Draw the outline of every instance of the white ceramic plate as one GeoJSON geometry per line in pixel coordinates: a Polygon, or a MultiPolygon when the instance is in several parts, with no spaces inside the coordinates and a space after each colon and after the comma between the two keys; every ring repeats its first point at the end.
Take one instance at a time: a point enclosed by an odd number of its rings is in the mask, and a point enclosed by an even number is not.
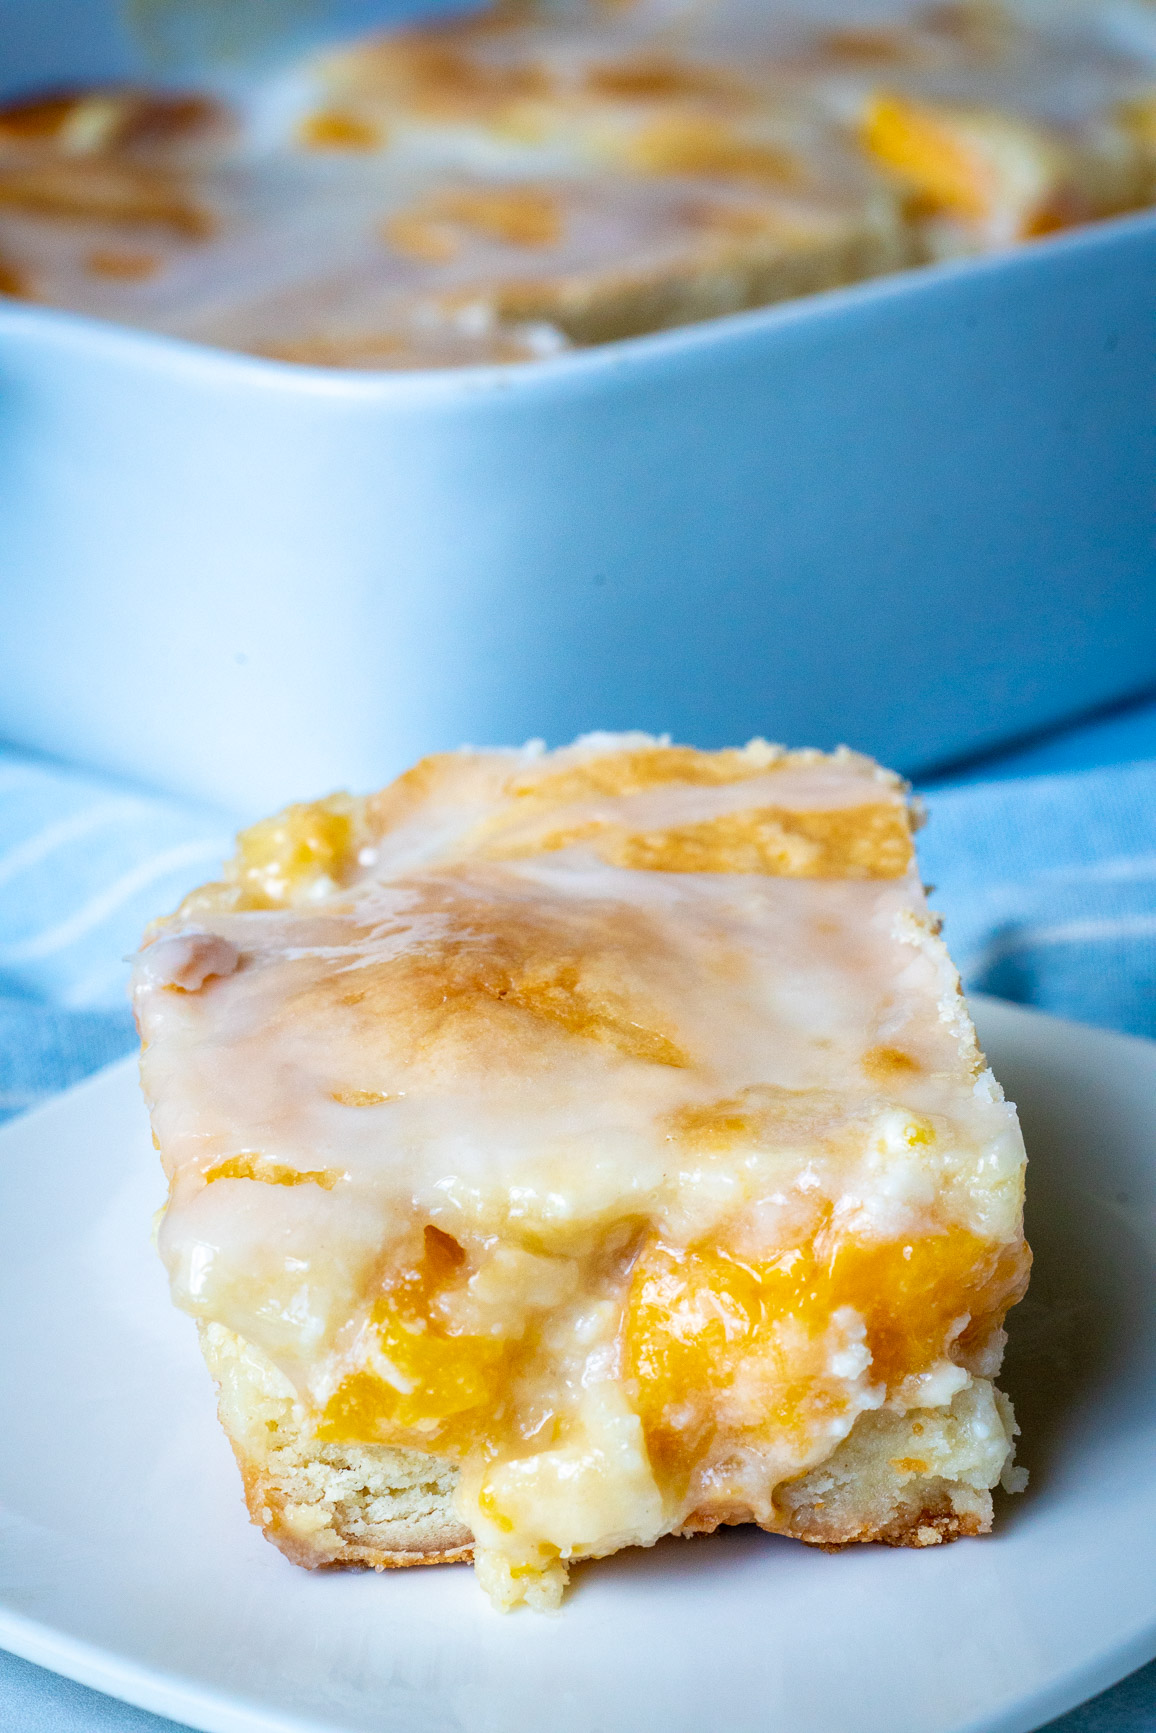
{"type": "Polygon", "coordinates": [[[1032,1486],[1024,1498],[1003,1501],[994,1537],[916,1553],[865,1546],[832,1556],[744,1529],[583,1567],[561,1618],[492,1613],[464,1567],[385,1574],[309,1574],[292,1567],[249,1526],[189,1322],[171,1311],[149,1240],[149,1218],[163,1191],[130,1063],[114,1068],[0,1134],[0,1645],[101,1689],[214,1733],[392,1729],[405,1733],[881,1733],[1022,1733],[1105,1687],[1156,1651],[1156,1045],[1082,1029],[990,1002],[977,1006],[982,1035],[998,1075],[1021,1105],[1031,1159],[1029,1229],[1038,1257],[1032,1292],[1015,1319],[1006,1381],[1017,1401],[1032,1486]]]}

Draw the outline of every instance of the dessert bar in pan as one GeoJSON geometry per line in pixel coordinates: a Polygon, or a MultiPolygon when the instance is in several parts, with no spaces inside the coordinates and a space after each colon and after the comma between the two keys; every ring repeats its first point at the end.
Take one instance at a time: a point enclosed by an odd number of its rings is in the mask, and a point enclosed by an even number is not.
{"type": "Polygon", "coordinates": [[[1154,188],[1153,41],[1123,28],[1121,7],[1067,7],[1049,21],[982,3],[909,8],[868,26],[791,22],[772,6],[647,1],[611,8],[590,5],[511,7],[398,31],[318,56],[252,87],[244,101],[120,88],[25,94],[0,112],[0,291],[206,342],[319,365],[407,368],[534,358],[806,294],[944,256],[987,250],[1151,202],[1154,188]]]}
{"type": "Polygon", "coordinates": [[[1022,1234],[1024,1152],[1015,1113],[985,1063],[919,878],[905,786],[865,757],[768,747],[705,753],[639,735],[598,735],[561,750],[464,751],[426,759],[379,794],[293,807],[244,833],[227,872],[154,927],[134,968],[143,1084],[171,1192],[158,1239],[177,1304],[196,1318],[254,1521],[297,1564],[392,1566],[471,1559],[496,1604],[556,1605],[572,1562],[740,1522],[828,1547],[861,1540],[919,1547],[988,1532],[996,1484],[1017,1489],[1011,1404],[996,1388],[1007,1309],[1024,1293],[1030,1259],[1022,1234]]]}

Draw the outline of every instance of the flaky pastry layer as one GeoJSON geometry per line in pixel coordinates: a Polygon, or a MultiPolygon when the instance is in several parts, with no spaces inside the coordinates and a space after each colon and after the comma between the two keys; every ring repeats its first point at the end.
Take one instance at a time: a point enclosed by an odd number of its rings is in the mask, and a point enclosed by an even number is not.
{"type": "MultiPolygon", "coordinates": [[[[366,1567],[381,1569],[473,1561],[473,1538],[453,1507],[458,1464],[426,1453],[380,1445],[328,1444],[317,1440],[292,1386],[265,1355],[219,1325],[202,1328],[202,1350],[218,1391],[218,1412],[240,1466],[250,1518],[293,1563],[309,1568],[366,1567]]],[[[1014,1467],[1014,1421],[1010,1401],[987,1380],[977,1377],[946,1406],[897,1414],[864,1414],[824,1464],[779,1487],[773,1516],[761,1522],[763,1529],[825,1548],[867,1542],[918,1548],[991,1532],[993,1490],[999,1483],[1018,1491],[1022,1472],[1014,1467]]],[[[720,1525],[716,1517],[690,1513],[677,1532],[683,1536],[712,1532],[720,1525]]]]}

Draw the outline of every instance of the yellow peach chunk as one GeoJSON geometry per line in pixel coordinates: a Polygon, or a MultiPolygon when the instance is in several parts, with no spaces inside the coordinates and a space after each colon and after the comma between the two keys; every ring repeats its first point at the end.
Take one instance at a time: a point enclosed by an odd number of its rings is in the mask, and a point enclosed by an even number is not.
{"type": "Polygon", "coordinates": [[[493,1336],[449,1332],[434,1315],[433,1302],[464,1268],[465,1254],[454,1239],[432,1225],[425,1229],[422,1255],[413,1267],[399,1271],[371,1311],[371,1350],[363,1366],[344,1377],[325,1406],[317,1436],[329,1441],[392,1442],[461,1454],[485,1439],[491,1417],[500,1399],[509,1344],[493,1336]]]}
{"type": "Polygon", "coordinates": [[[372,151],[381,147],[388,135],[380,124],[348,111],[337,109],[324,109],[315,111],[303,119],[298,128],[298,140],[306,148],[314,150],[343,151],[372,151]]]}
{"type": "Polygon", "coordinates": [[[979,218],[988,214],[997,192],[994,168],[947,117],[926,106],[895,96],[878,96],[868,109],[861,128],[861,139],[867,150],[881,163],[897,173],[935,208],[947,210],[965,217],[979,218]]]}
{"type": "Polygon", "coordinates": [[[241,887],[240,907],[250,909],[277,908],[295,905],[331,891],[341,880],[351,858],[354,837],[353,800],[340,792],[314,803],[291,805],[278,814],[247,829],[238,835],[238,853],[228,869],[231,879],[241,887]]]}
{"type": "Polygon", "coordinates": [[[729,1406],[721,1396],[761,1363],[760,1385],[766,1405],[759,1425],[791,1435],[822,1416],[839,1397],[826,1386],[814,1353],[837,1314],[861,1319],[871,1380],[893,1392],[905,1377],[921,1374],[946,1355],[963,1322],[981,1322],[1015,1302],[1027,1280],[1027,1249],[998,1247],[959,1227],[904,1241],[878,1241],[835,1235],[825,1223],[809,1242],[764,1261],[744,1261],[719,1248],[676,1250],[654,1241],[636,1265],[626,1318],[627,1374],[638,1382],[639,1406],[655,1471],[675,1483],[686,1478],[729,1406]]]}

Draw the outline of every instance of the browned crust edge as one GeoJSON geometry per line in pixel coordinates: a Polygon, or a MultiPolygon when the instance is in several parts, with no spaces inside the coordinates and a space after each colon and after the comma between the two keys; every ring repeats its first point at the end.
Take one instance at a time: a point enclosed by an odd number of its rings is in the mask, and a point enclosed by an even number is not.
{"type": "MultiPolygon", "coordinates": [[[[752,1525],[828,1552],[840,1552],[848,1545],[871,1544],[920,1549],[989,1533],[992,1525],[975,1513],[955,1511],[947,1493],[905,1510],[884,1526],[836,1534],[798,1522],[786,1527],[759,1522],[750,1511],[727,1517],[696,1511],[674,1532],[682,1538],[713,1534],[719,1527],[752,1525]]],[[[291,1563],[310,1570],[369,1568],[378,1571],[442,1564],[473,1563],[473,1541],[411,1550],[390,1550],[344,1539],[342,1555],[334,1557],[288,1531],[280,1521],[285,1497],[276,1480],[235,1449],[250,1519],[291,1563]]],[[[447,1524],[443,1539],[447,1542],[461,1532],[461,1525],[447,1524]]]]}
{"type": "MultiPolygon", "coordinates": [[[[892,1547],[921,1548],[990,1533],[992,1524],[977,1513],[956,1511],[945,1493],[923,1503],[905,1508],[891,1521],[879,1527],[833,1532],[798,1521],[782,1526],[764,1523],[758,1524],[765,1532],[779,1534],[826,1551],[837,1552],[852,1544],[880,1544],[892,1547]]],[[[696,1511],[676,1531],[681,1537],[713,1533],[721,1526],[736,1526],[757,1522],[751,1513],[722,1518],[696,1511]]]]}

